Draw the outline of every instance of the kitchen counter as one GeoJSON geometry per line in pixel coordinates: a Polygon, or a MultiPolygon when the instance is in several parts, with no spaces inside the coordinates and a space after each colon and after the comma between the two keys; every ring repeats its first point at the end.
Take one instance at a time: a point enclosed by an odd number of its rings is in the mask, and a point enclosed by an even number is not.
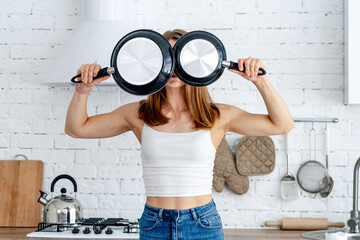
{"type": "MultiPolygon", "coordinates": [[[[299,236],[305,231],[287,231],[264,229],[224,229],[225,240],[269,240],[290,239],[288,240],[303,239],[299,236]]],[[[36,230],[36,228],[0,228],[0,240],[11,239],[16,239],[21,240],[25,239],[40,240],[45,240],[45,238],[26,238],[27,234],[36,230]]]]}

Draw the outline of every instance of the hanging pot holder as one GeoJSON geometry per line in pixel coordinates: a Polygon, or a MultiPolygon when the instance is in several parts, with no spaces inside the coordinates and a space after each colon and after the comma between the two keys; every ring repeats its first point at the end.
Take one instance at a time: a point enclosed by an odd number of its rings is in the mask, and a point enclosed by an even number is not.
{"type": "Polygon", "coordinates": [[[273,171],[275,164],[275,149],[273,141],[270,137],[266,136],[248,136],[241,138],[236,150],[236,167],[238,171],[242,175],[246,176],[257,175],[262,175],[270,173],[273,171]]]}
{"type": "Polygon", "coordinates": [[[241,195],[247,192],[249,188],[249,180],[247,176],[244,176],[238,173],[236,169],[235,162],[235,158],[224,136],[221,142],[217,149],[214,164],[213,186],[216,191],[221,192],[225,184],[235,193],[241,195]]]}

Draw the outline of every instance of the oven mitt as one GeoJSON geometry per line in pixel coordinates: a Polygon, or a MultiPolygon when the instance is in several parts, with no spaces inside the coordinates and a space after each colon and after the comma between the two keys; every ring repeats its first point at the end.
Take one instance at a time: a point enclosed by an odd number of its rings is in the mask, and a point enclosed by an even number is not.
{"type": "Polygon", "coordinates": [[[235,193],[240,195],[246,193],[249,187],[249,181],[248,177],[240,175],[236,169],[235,162],[235,158],[230,148],[229,147],[225,137],[224,137],[218,147],[216,153],[214,164],[214,168],[213,185],[214,189],[218,192],[222,192],[225,182],[229,188],[235,193]]]}
{"type": "Polygon", "coordinates": [[[236,150],[236,167],[239,173],[245,176],[258,175],[262,175],[267,174],[273,171],[275,164],[275,149],[273,141],[270,137],[266,136],[247,136],[242,138],[241,138],[236,150]]]}

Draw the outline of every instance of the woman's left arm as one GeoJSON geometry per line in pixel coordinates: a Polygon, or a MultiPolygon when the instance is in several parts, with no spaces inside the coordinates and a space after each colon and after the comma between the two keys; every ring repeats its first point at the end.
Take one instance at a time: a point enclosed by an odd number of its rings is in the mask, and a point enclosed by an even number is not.
{"type": "Polygon", "coordinates": [[[241,59],[238,61],[239,71],[228,69],[231,71],[254,83],[254,84],[258,89],[264,100],[268,113],[268,115],[252,114],[235,107],[229,109],[228,129],[234,132],[251,135],[274,135],[288,133],[294,126],[294,122],[288,109],[281,97],[271,84],[266,75],[258,76],[259,68],[266,68],[260,59],[250,57],[246,59],[241,59]],[[241,72],[245,68],[245,72],[241,72]]]}

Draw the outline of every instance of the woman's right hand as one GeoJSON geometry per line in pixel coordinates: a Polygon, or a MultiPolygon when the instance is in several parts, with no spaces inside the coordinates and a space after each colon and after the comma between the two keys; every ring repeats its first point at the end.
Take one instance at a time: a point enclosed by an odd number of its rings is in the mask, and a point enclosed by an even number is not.
{"type": "Polygon", "coordinates": [[[110,75],[95,79],[96,80],[93,79],[98,73],[101,69],[101,66],[93,63],[94,64],[82,64],[80,68],[77,71],[77,75],[80,74],[82,75],[76,80],[81,81],[83,82],[81,83],[77,83],[81,85],[81,88],[88,89],[89,89],[110,77],[110,75]]]}

